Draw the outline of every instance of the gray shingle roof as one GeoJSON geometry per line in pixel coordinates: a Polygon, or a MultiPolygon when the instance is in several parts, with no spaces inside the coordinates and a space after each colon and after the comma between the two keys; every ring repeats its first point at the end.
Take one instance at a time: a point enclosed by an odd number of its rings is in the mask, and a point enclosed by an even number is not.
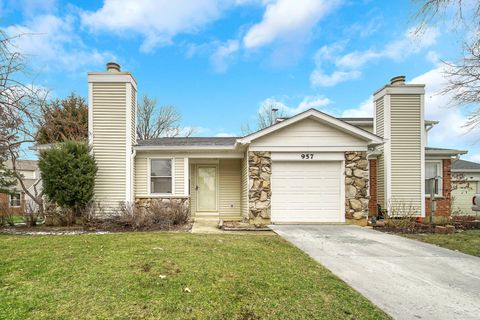
{"type": "Polygon", "coordinates": [[[137,146],[233,146],[238,138],[236,137],[176,137],[174,138],[158,138],[154,139],[142,140],[137,141],[137,146]]]}
{"type": "MultiPolygon", "coordinates": [[[[17,160],[16,162],[16,166],[17,170],[34,171],[38,168],[37,160],[17,160]]],[[[6,167],[10,169],[12,168],[12,162],[9,160],[8,159],[5,163],[6,167]]]]}
{"type": "Polygon", "coordinates": [[[473,162],[459,159],[458,160],[454,160],[452,163],[452,170],[462,170],[466,171],[471,170],[480,170],[480,164],[478,163],[473,162]]]}
{"type": "Polygon", "coordinates": [[[340,117],[336,119],[348,122],[351,121],[349,122],[362,121],[360,122],[367,121],[371,121],[373,125],[373,121],[374,119],[370,117],[340,117]]]}

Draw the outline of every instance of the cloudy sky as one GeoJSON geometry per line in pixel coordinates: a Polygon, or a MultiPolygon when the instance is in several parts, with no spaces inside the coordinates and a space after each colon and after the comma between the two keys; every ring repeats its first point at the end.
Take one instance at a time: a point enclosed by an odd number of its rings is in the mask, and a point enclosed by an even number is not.
{"type": "Polygon", "coordinates": [[[426,119],[442,121],[431,132],[429,142],[431,146],[458,148],[469,150],[467,158],[480,161],[479,133],[463,127],[468,110],[449,107],[449,97],[437,94],[445,84],[440,60],[455,61],[460,55],[461,40],[457,31],[448,23],[425,29],[422,34],[416,34],[415,7],[411,1],[297,0],[116,0],[93,1],[29,0],[0,1],[0,27],[9,34],[27,34],[16,40],[16,46],[28,57],[29,73],[38,84],[51,90],[52,97],[64,97],[73,91],[87,97],[86,71],[103,71],[106,62],[113,60],[121,64],[123,70],[132,71],[139,85],[139,93],[157,98],[160,104],[176,106],[183,114],[183,126],[196,127],[198,136],[221,136],[240,135],[242,124],[254,121],[256,112],[264,105],[272,101],[282,105],[287,113],[294,114],[313,107],[336,116],[372,116],[371,94],[394,76],[404,74],[409,82],[426,84],[426,119]]]}

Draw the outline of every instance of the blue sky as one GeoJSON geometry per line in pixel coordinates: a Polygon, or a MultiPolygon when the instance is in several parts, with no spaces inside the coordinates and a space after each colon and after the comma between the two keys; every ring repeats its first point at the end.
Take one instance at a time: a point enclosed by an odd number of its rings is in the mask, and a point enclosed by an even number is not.
{"type": "Polygon", "coordinates": [[[176,106],[183,115],[182,126],[196,127],[198,136],[213,136],[240,135],[242,124],[254,122],[257,110],[270,101],[275,101],[290,115],[312,107],[337,116],[371,116],[372,110],[369,99],[372,93],[394,76],[404,74],[408,81],[427,84],[426,117],[442,122],[431,131],[429,144],[433,146],[468,149],[470,159],[480,160],[480,149],[477,142],[478,133],[463,127],[468,110],[448,107],[449,97],[438,95],[445,83],[440,60],[453,61],[460,56],[461,41],[457,31],[451,29],[448,23],[428,28],[421,34],[414,34],[416,8],[411,1],[283,0],[205,0],[149,1],[145,0],[103,1],[18,0],[0,2],[1,27],[11,34],[28,33],[15,42],[19,49],[27,55],[30,74],[38,84],[49,89],[52,97],[64,97],[73,91],[87,97],[86,72],[103,71],[106,62],[113,60],[121,64],[123,70],[131,71],[137,79],[140,94],[157,97],[159,104],[176,106]]]}

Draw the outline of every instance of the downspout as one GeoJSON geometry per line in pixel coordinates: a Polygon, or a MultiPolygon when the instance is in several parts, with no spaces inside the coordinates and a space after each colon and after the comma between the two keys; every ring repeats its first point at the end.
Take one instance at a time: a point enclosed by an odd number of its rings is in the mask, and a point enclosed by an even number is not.
{"type": "Polygon", "coordinates": [[[135,204],[135,192],[136,194],[135,187],[135,167],[134,163],[136,155],[136,151],[132,146],[131,163],[130,161],[131,165],[131,192],[132,190],[131,199],[133,204],[135,204]]]}

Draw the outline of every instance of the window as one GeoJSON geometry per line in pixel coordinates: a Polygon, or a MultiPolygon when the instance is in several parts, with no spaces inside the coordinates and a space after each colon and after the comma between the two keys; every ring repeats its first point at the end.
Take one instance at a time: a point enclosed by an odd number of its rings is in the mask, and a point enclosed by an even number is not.
{"type": "Polygon", "coordinates": [[[425,164],[425,192],[426,196],[430,195],[432,187],[430,178],[437,178],[436,185],[436,191],[435,196],[439,197],[443,195],[443,178],[442,161],[426,161],[425,164]]]}
{"type": "Polygon", "coordinates": [[[20,207],[21,205],[21,197],[20,193],[13,193],[15,194],[10,194],[9,199],[9,206],[12,207],[20,207]]]}
{"type": "Polygon", "coordinates": [[[173,187],[172,166],[172,159],[150,159],[150,194],[172,194],[173,187]]]}

